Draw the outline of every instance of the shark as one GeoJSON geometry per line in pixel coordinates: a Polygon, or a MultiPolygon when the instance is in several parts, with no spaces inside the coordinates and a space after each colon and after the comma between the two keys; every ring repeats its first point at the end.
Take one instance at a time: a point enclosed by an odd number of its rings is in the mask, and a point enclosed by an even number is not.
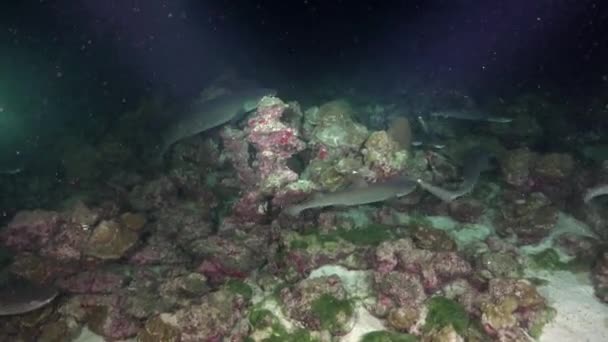
{"type": "Polygon", "coordinates": [[[328,207],[329,206],[353,206],[378,202],[405,196],[413,192],[417,186],[416,181],[404,176],[398,176],[387,180],[369,184],[355,184],[345,189],[329,193],[317,193],[311,198],[303,202],[286,208],[285,211],[289,216],[297,216],[303,211],[308,209],[328,207]]]}
{"type": "Polygon", "coordinates": [[[411,145],[415,147],[430,147],[439,150],[445,148],[445,143],[438,138],[429,128],[427,124],[425,119],[421,115],[417,115],[417,120],[422,128],[423,134],[419,135],[412,140],[411,145]]]}
{"type": "Polygon", "coordinates": [[[583,197],[584,203],[588,203],[596,197],[602,196],[608,194],[608,184],[599,184],[599,185],[589,188],[585,193],[583,197]]]}
{"type": "Polygon", "coordinates": [[[463,160],[462,175],[463,181],[457,189],[448,189],[437,186],[420,179],[415,180],[425,190],[429,192],[443,201],[448,203],[471,192],[477,183],[480,176],[481,172],[488,169],[490,165],[490,159],[491,155],[486,151],[479,148],[473,148],[467,152],[463,160]]]}
{"type": "Polygon", "coordinates": [[[162,134],[162,141],[158,158],[161,159],[173,144],[181,140],[222,125],[240,119],[245,113],[250,112],[256,109],[260,100],[265,96],[274,96],[276,91],[266,88],[251,88],[221,95],[213,99],[206,101],[197,100],[189,104],[182,114],[177,115],[178,119],[172,122],[162,134]]]}
{"type": "Polygon", "coordinates": [[[481,111],[475,110],[445,110],[441,111],[435,111],[430,113],[429,116],[436,118],[447,118],[463,120],[478,121],[483,121],[497,123],[508,123],[512,121],[512,118],[507,117],[487,115],[487,114],[481,111]]]}
{"type": "Polygon", "coordinates": [[[58,290],[52,286],[37,285],[23,278],[12,275],[5,275],[0,282],[0,316],[7,316],[24,314],[41,308],[51,303],[59,294],[58,290]]]}

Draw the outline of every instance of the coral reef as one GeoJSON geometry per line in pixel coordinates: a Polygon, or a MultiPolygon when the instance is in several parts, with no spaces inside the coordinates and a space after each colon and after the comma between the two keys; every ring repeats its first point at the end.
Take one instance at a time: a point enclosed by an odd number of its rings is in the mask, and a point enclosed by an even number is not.
{"type": "Polygon", "coordinates": [[[361,152],[366,167],[376,174],[376,177],[382,179],[393,176],[403,171],[407,165],[408,157],[408,152],[400,147],[399,143],[391,138],[385,131],[377,131],[371,133],[365,142],[361,152]]]}
{"type": "Polygon", "coordinates": [[[516,236],[519,242],[523,244],[530,244],[538,242],[550,234],[557,222],[558,218],[558,210],[549,200],[546,196],[538,192],[523,195],[518,192],[506,192],[503,196],[503,202],[501,212],[495,219],[496,228],[498,233],[504,236],[508,236],[512,235],[516,236]]]}
{"type": "MultiPolygon", "coordinates": [[[[540,336],[543,327],[555,315],[532,281],[521,279],[530,272],[589,271],[590,260],[596,260],[591,273],[597,297],[608,302],[608,259],[600,239],[569,233],[552,238],[552,247],[524,253],[557,231],[556,226],[564,210],[576,209],[590,219],[592,210],[577,197],[587,188],[608,178],[599,168],[589,171],[572,154],[534,152],[525,144],[537,140],[540,129],[532,115],[542,107],[540,99],[519,99],[520,103],[500,107],[496,112],[514,118],[513,126],[483,123],[470,130],[469,123],[429,120],[429,125],[449,143],[445,150],[410,149],[413,127],[401,113],[420,115],[445,107],[475,109],[470,96],[454,89],[433,91],[434,99],[417,91],[411,103],[351,102],[337,99],[302,112],[297,102],[286,103],[275,97],[266,97],[243,120],[178,142],[163,170],[138,165],[147,136],[128,136],[133,122],[143,120],[143,111],[159,111],[157,104],[146,104],[120,121],[121,128],[100,138],[97,145],[85,144],[62,164],[71,189],[80,189],[79,178],[86,184],[87,195],[74,194],[51,209],[7,210],[15,214],[0,231],[0,242],[12,255],[0,258],[1,265],[37,284],[53,283],[64,293],[57,301],[38,311],[0,321],[0,340],[70,341],[84,327],[108,340],[169,341],[332,341],[344,338],[365,341],[518,341],[540,336]],[[477,145],[488,146],[499,158],[499,174],[485,173],[476,192],[446,204],[420,189],[403,198],[352,208],[327,208],[295,218],[282,214],[283,208],[307,199],[316,192],[339,190],[362,180],[372,183],[398,174],[447,186],[461,179],[459,160],[464,152],[477,145]],[[517,129],[535,133],[530,139],[517,129]],[[562,252],[573,258],[564,262],[562,252]]],[[[209,99],[231,89],[220,83],[204,92],[209,99]]],[[[598,231],[608,223],[600,214],[597,226],[598,231]]],[[[594,207],[596,215],[605,203],[599,199],[594,207]]]]}
{"type": "Polygon", "coordinates": [[[283,309],[288,316],[300,322],[307,328],[313,330],[327,330],[333,335],[343,335],[349,332],[353,326],[352,318],[354,310],[346,292],[341,283],[341,279],[336,276],[331,276],[311,279],[302,281],[295,286],[282,289],[280,293],[280,297],[283,309]]]}

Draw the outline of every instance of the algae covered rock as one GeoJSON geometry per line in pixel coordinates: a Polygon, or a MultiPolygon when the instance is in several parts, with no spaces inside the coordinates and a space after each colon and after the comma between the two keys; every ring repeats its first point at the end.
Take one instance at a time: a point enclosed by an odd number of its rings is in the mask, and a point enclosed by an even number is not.
{"type": "Polygon", "coordinates": [[[161,315],[159,315],[147,321],[144,327],[137,336],[137,342],[155,342],[159,341],[166,342],[179,342],[181,333],[180,334],[179,328],[164,321],[163,319],[168,317],[161,315]]]}
{"type": "Polygon", "coordinates": [[[346,120],[342,122],[333,123],[328,125],[318,126],[313,132],[313,143],[323,145],[331,149],[337,149],[349,151],[357,151],[363,144],[368,136],[368,132],[366,127],[351,120],[346,120]]]}
{"type": "Polygon", "coordinates": [[[463,335],[470,324],[470,319],[464,307],[457,302],[444,297],[437,296],[429,299],[426,304],[426,307],[428,311],[424,328],[425,331],[440,331],[446,327],[450,327],[458,334],[463,335]]]}
{"type": "Polygon", "coordinates": [[[499,277],[504,277],[513,278],[520,277],[523,273],[523,268],[519,261],[517,256],[512,253],[506,252],[486,252],[479,257],[478,268],[484,278],[489,279],[499,277]]]}
{"type": "Polygon", "coordinates": [[[340,154],[347,151],[358,151],[369,135],[366,127],[353,121],[352,116],[352,108],[348,102],[339,100],[330,102],[323,105],[317,111],[305,116],[305,123],[314,127],[312,130],[310,139],[312,146],[322,146],[328,149],[330,154],[336,153],[340,154]]]}
{"type": "Polygon", "coordinates": [[[527,188],[531,186],[531,169],[535,163],[538,157],[538,155],[527,148],[522,148],[508,151],[504,157],[500,160],[501,169],[507,183],[518,188],[527,188]]]}
{"type": "Polygon", "coordinates": [[[575,162],[572,156],[568,154],[553,153],[549,153],[538,157],[532,171],[536,177],[545,178],[556,180],[567,178],[571,176],[575,168],[575,162]]]}
{"type": "Polygon", "coordinates": [[[408,334],[399,333],[388,331],[372,331],[362,336],[360,342],[415,342],[419,340],[415,336],[408,334]]]}
{"type": "Polygon", "coordinates": [[[269,309],[254,309],[249,313],[248,322],[252,328],[247,341],[263,342],[278,341],[318,342],[328,342],[332,340],[331,335],[327,332],[317,332],[299,328],[288,330],[275,315],[269,309]]]}
{"type": "Polygon", "coordinates": [[[85,254],[94,257],[105,260],[115,260],[121,258],[129,249],[135,245],[139,237],[138,232],[132,230],[115,221],[110,220],[100,222],[94,229],[86,244],[85,250],[85,254]]]}
{"type": "Polygon", "coordinates": [[[520,243],[525,244],[530,244],[538,242],[549,235],[557,223],[559,212],[557,208],[550,202],[548,198],[541,193],[535,193],[523,195],[519,193],[509,193],[505,193],[500,214],[495,217],[494,221],[496,225],[497,232],[503,236],[508,236],[515,235],[520,243]]]}
{"type": "Polygon", "coordinates": [[[390,310],[387,318],[386,319],[389,326],[395,330],[408,332],[413,331],[420,321],[422,312],[419,308],[415,307],[398,307],[390,310]]]}
{"type": "Polygon", "coordinates": [[[137,335],[140,328],[140,322],[127,315],[119,308],[109,303],[90,308],[86,318],[89,329],[97,334],[105,337],[111,340],[125,339],[137,335]]]}
{"type": "Polygon", "coordinates": [[[391,138],[387,132],[383,131],[377,131],[370,134],[365,142],[364,147],[361,152],[364,157],[364,162],[366,166],[377,174],[381,178],[397,174],[398,172],[403,171],[406,167],[409,157],[408,151],[402,148],[397,141],[391,138]]]}
{"type": "Polygon", "coordinates": [[[497,303],[483,303],[481,308],[482,310],[482,324],[486,325],[497,331],[514,327],[517,323],[517,319],[513,313],[518,307],[517,299],[513,297],[508,297],[501,300],[497,303]]]}
{"type": "Polygon", "coordinates": [[[411,228],[412,235],[412,239],[416,245],[417,248],[435,251],[455,251],[457,248],[455,241],[451,238],[449,234],[444,231],[423,225],[416,225],[411,228]]]}
{"type": "Polygon", "coordinates": [[[349,332],[353,328],[354,324],[353,318],[354,314],[354,307],[345,290],[339,277],[332,275],[311,279],[307,279],[302,281],[295,286],[282,289],[280,293],[281,302],[283,309],[287,316],[302,323],[306,328],[319,331],[322,330],[327,330],[333,335],[343,335],[349,332]]]}
{"type": "MultiPolygon", "coordinates": [[[[415,311],[419,314],[422,304],[426,298],[424,287],[419,278],[415,275],[403,272],[392,271],[385,274],[378,272],[374,273],[374,288],[378,295],[378,299],[372,311],[377,316],[383,318],[390,314],[392,309],[404,308],[408,308],[415,311]]],[[[415,313],[407,312],[394,313],[394,319],[417,316],[415,313]]],[[[394,322],[401,326],[404,321],[395,320],[394,322]]]]}
{"type": "Polygon", "coordinates": [[[231,331],[238,321],[244,317],[244,306],[240,297],[226,290],[220,290],[203,297],[200,304],[193,304],[180,309],[173,313],[163,313],[150,319],[138,336],[138,341],[175,341],[186,342],[205,341],[230,337],[231,331]]]}

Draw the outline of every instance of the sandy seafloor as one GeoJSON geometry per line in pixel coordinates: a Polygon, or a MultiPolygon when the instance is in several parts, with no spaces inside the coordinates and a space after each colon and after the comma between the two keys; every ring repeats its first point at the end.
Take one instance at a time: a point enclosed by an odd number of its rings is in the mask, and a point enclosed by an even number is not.
{"type": "MultiPolygon", "coordinates": [[[[538,271],[526,270],[526,276],[540,278],[549,281],[546,285],[539,287],[539,291],[558,312],[552,322],[545,326],[539,342],[608,342],[608,305],[602,303],[595,297],[588,273],[573,273],[565,271],[538,271]]],[[[340,266],[326,265],[312,272],[310,278],[334,274],[339,275],[351,297],[362,298],[370,297],[370,271],[350,271],[340,266]]],[[[429,217],[435,228],[443,229],[451,233],[459,245],[486,238],[493,230],[487,219],[484,223],[469,225],[467,229],[460,226],[457,233],[455,228],[460,225],[449,218],[443,217],[429,217]]],[[[351,332],[339,340],[345,342],[358,342],[361,336],[369,332],[384,329],[382,321],[371,315],[363,306],[364,298],[357,302],[355,324],[351,332]]],[[[550,247],[554,236],[567,232],[585,235],[591,234],[586,225],[565,214],[561,214],[553,235],[537,246],[522,248],[524,253],[535,252],[550,247]]],[[[258,290],[253,302],[264,302],[263,306],[274,312],[288,329],[294,326],[281,313],[277,303],[269,299],[258,290]]],[[[74,340],[77,342],[100,342],[105,340],[85,328],[79,337],[74,340]]]]}

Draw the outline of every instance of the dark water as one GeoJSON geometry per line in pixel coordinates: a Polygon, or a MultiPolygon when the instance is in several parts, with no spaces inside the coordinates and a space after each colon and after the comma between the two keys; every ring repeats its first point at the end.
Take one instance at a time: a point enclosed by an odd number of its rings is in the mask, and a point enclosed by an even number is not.
{"type": "MultiPolygon", "coordinates": [[[[416,178],[430,176],[439,186],[461,181],[461,158],[470,147],[481,145],[493,152],[495,167],[481,176],[481,190],[464,196],[482,203],[487,212],[517,212],[521,201],[577,217],[592,230],[594,252],[584,258],[587,268],[597,264],[608,234],[603,199],[593,201],[594,207],[580,202],[585,190],[608,180],[606,165],[608,158],[608,5],[600,1],[348,1],[218,1],[114,1],[25,1],[7,1],[0,5],[0,224],[42,231],[52,225],[50,216],[20,224],[14,217],[19,211],[41,209],[61,213],[57,222],[77,222],[88,230],[103,220],[120,222],[123,213],[143,215],[145,223],[133,242],[99,265],[137,269],[129,258],[156,239],[175,247],[187,261],[175,263],[191,271],[214,254],[204,248],[216,234],[230,242],[237,238],[222,233],[261,226],[300,231],[329,224],[315,211],[292,221],[283,219],[282,208],[304,199],[310,189],[285,196],[287,185],[298,178],[309,180],[319,191],[333,191],[350,182],[353,174],[373,182],[397,171],[416,178]],[[158,148],[167,129],[186,116],[193,103],[255,87],[274,88],[282,101],[293,104],[282,116],[281,137],[257,133],[248,119],[271,120],[269,116],[226,112],[226,119],[199,135],[186,135],[158,163],[158,148]],[[396,141],[409,156],[404,165],[397,154],[365,142],[373,131],[388,131],[396,141]],[[341,123],[324,132],[314,114],[316,106],[344,99],[318,111],[341,123]],[[455,111],[465,118],[439,118],[438,111],[455,111]],[[280,155],[271,162],[262,158],[263,150],[280,155]],[[492,184],[499,188],[500,196],[488,198],[492,184]],[[165,235],[159,233],[166,226],[175,227],[165,235]],[[378,162],[370,162],[376,147],[378,162]],[[81,205],[96,213],[83,214],[81,205]],[[80,213],[88,218],[69,221],[80,213]],[[266,185],[270,177],[280,185],[266,185]]],[[[414,215],[444,215],[457,220],[474,212],[451,209],[425,193],[418,200],[376,204],[414,215]]],[[[496,229],[501,239],[514,233],[517,247],[533,244],[550,234],[496,229]]],[[[19,236],[49,255],[57,232],[19,236]]],[[[5,237],[0,266],[31,249],[5,237]]],[[[80,261],[77,267],[42,278],[55,286],[74,274],[98,268],[80,261]]],[[[268,257],[252,267],[244,267],[238,278],[247,278],[253,269],[281,268],[268,257]]],[[[372,223],[387,224],[380,213],[368,215],[372,223]]],[[[215,290],[231,276],[224,275],[209,287],[215,290]]],[[[86,256],[106,260],[106,250],[86,256]]],[[[136,317],[142,325],[152,314],[136,317]]],[[[550,218],[554,213],[541,212],[537,217],[550,218]]],[[[163,281],[175,276],[163,274],[163,281]]]]}

